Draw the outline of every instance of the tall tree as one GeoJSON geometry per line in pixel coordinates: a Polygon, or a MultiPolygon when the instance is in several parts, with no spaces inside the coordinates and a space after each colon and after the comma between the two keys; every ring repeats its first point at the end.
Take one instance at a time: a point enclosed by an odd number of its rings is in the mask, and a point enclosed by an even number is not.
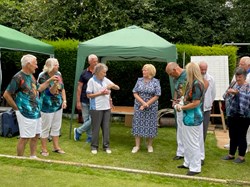
{"type": "Polygon", "coordinates": [[[220,44],[231,41],[238,42],[249,41],[250,34],[249,27],[250,14],[248,14],[249,6],[248,0],[194,0],[190,1],[182,0],[104,0],[21,0],[17,1],[11,0],[2,0],[0,3],[1,16],[0,14],[0,23],[22,31],[37,38],[48,39],[52,40],[70,38],[77,39],[83,41],[100,35],[108,32],[123,28],[130,25],[137,25],[152,31],[158,34],[169,41],[175,43],[187,43],[201,45],[207,45],[220,44]]]}
{"type": "Polygon", "coordinates": [[[19,1],[9,0],[1,0],[0,3],[0,13],[1,11],[0,18],[0,24],[5,25],[5,26],[10,27],[14,29],[20,30],[22,27],[22,22],[20,9],[20,5],[19,1]]]}
{"type": "Polygon", "coordinates": [[[165,38],[169,38],[173,42],[188,43],[202,45],[210,45],[214,44],[223,43],[228,37],[228,30],[230,27],[229,17],[230,13],[230,8],[227,7],[224,0],[216,1],[218,0],[194,0],[190,1],[180,0],[177,1],[171,0],[166,1],[162,0],[160,1],[156,1],[154,17],[152,20],[155,20],[157,26],[154,31],[156,32],[165,38]]]}
{"type": "MultiPolygon", "coordinates": [[[[242,43],[250,43],[250,13],[249,15],[250,5],[249,0],[230,0],[232,1],[228,1],[229,5],[229,6],[231,9],[231,15],[230,17],[232,24],[230,31],[233,35],[233,39],[227,42],[242,43]]],[[[249,45],[247,46],[239,46],[240,50],[239,51],[239,56],[248,55],[249,57],[250,51],[250,47],[249,45]]]]}

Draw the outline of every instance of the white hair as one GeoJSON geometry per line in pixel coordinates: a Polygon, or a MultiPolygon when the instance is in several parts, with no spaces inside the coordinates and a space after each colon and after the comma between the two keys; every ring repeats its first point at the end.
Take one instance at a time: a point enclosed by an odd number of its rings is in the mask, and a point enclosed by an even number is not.
{"type": "Polygon", "coordinates": [[[33,55],[29,54],[25,55],[21,58],[21,66],[24,67],[29,63],[33,62],[31,61],[35,59],[36,61],[37,58],[33,55]]]}
{"type": "Polygon", "coordinates": [[[45,72],[49,73],[53,70],[54,66],[54,65],[59,64],[58,60],[55,58],[48,58],[45,63],[45,64],[43,68],[43,72],[45,72]]]}
{"type": "Polygon", "coordinates": [[[94,54],[92,54],[88,56],[88,62],[89,62],[93,59],[98,59],[98,57],[94,54]]]}
{"type": "Polygon", "coordinates": [[[94,69],[94,72],[92,73],[97,74],[100,72],[104,69],[106,71],[108,71],[108,67],[104,64],[102,63],[100,63],[96,65],[94,69]]]}
{"type": "Polygon", "coordinates": [[[245,65],[248,65],[249,67],[250,63],[250,57],[249,56],[245,56],[240,59],[241,60],[247,64],[245,65]]]}

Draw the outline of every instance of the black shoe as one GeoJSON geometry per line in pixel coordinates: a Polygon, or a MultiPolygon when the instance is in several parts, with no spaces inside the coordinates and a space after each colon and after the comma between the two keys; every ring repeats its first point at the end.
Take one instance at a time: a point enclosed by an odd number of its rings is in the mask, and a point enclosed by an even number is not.
{"type": "Polygon", "coordinates": [[[189,169],[189,168],[183,165],[179,165],[181,166],[177,166],[177,168],[184,169],[189,169]]]}
{"type": "Polygon", "coordinates": [[[236,158],[233,156],[225,155],[227,156],[222,157],[222,160],[234,160],[236,158]]]}
{"type": "Polygon", "coordinates": [[[179,160],[185,158],[182,156],[176,156],[172,159],[175,160],[179,160]]]}
{"type": "Polygon", "coordinates": [[[245,159],[242,159],[238,158],[233,161],[235,163],[244,163],[245,161],[245,159]]]}
{"type": "Polygon", "coordinates": [[[201,172],[198,172],[188,171],[187,175],[189,176],[193,176],[199,174],[201,172]]]}
{"type": "Polygon", "coordinates": [[[201,160],[201,166],[205,165],[204,164],[204,160],[201,160]]]}

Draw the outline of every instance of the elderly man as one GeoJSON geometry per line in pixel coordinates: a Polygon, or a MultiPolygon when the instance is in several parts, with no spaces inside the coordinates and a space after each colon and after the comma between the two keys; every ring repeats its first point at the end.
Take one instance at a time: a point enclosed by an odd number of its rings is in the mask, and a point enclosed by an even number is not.
{"type": "Polygon", "coordinates": [[[206,62],[200,62],[199,65],[201,73],[204,79],[208,82],[208,86],[206,90],[203,105],[203,137],[205,143],[210,118],[211,111],[216,94],[215,83],[214,78],[208,73],[207,72],[208,66],[206,62]]]}
{"type": "Polygon", "coordinates": [[[40,105],[39,96],[38,92],[46,89],[49,85],[50,81],[57,81],[57,77],[52,77],[42,84],[38,85],[33,75],[38,67],[36,57],[32,55],[27,54],[22,57],[21,62],[22,69],[18,73],[14,75],[5,92],[3,96],[11,107],[15,110],[19,127],[20,137],[17,146],[17,156],[24,156],[25,146],[30,139],[30,158],[37,158],[36,155],[37,142],[39,135],[41,131],[40,112],[40,105]]]}
{"type": "MultiPolygon", "coordinates": [[[[176,62],[169,62],[166,67],[166,73],[173,78],[174,84],[174,94],[172,106],[174,107],[177,104],[183,104],[183,100],[182,102],[183,96],[185,93],[184,89],[186,84],[186,71],[179,66],[176,62]]],[[[183,123],[183,113],[182,111],[180,112],[176,112],[177,126],[177,149],[176,156],[172,159],[177,160],[182,159],[184,156],[184,149],[183,144],[182,129],[184,124],[183,123]]]]}
{"type": "Polygon", "coordinates": [[[89,112],[89,100],[86,95],[87,84],[89,80],[93,75],[93,73],[94,69],[98,62],[98,58],[96,55],[92,54],[88,56],[88,60],[89,66],[87,69],[83,70],[82,74],[81,74],[78,82],[77,93],[77,108],[78,110],[82,110],[83,119],[84,123],[79,127],[78,128],[74,128],[74,139],[75,141],[79,141],[81,136],[83,132],[86,132],[87,136],[86,142],[89,143],[90,143],[92,138],[91,119],[89,112]]]}
{"type": "MultiPolygon", "coordinates": [[[[246,56],[242,57],[239,63],[239,67],[240,67],[244,68],[247,72],[246,82],[249,83],[250,83],[250,58],[249,56],[246,56]]],[[[246,152],[250,152],[250,128],[249,126],[247,133],[247,148],[246,152]]]]}

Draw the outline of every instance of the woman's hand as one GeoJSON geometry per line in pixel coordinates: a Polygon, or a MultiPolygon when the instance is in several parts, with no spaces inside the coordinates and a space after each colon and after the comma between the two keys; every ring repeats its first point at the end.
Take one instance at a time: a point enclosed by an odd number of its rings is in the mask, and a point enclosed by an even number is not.
{"type": "Polygon", "coordinates": [[[63,101],[62,106],[63,109],[67,108],[67,102],[65,101],[63,101]]]}
{"type": "Polygon", "coordinates": [[[144,110],[144,109],[149,107],[149,106],[146,102],[142,102],[144,103],[140,106],[139,110],[144,110]]]}
{"type": "Polygon", "coordinates": [[[182,110],[182,105],[178,104],[177,104],[173,106],[175,107],[173,108],[175,108],[177,112],[181,112],[182,110]]]}
{"type": "Polygon", "coordinates": [[[100,90],[100,95],[106,95],[110,94],[110,90],[106,89],[105,89],[101,91],[100,90]]]}
{"type": "Polygon", "coordinates": [[[240,92],[236,89],[231,88],[229,89],[228,89],[227,93],[235,95],[239,93],[240,92]]]}
{"type": "Polygon", "coordinates": [[[149,106],[149,104],[145,102],[144,101],[143,106],[144,108],[148,108],[149,106]]]}
{"type": "Polygon", "coordinates": [[[139,110],[144,110],[144,106],[140,106],[139,110]]]}
{"type": "Polygon", "coordinates": [[[48,83],[49,82],[53,81],[54,83],[58,83],[59,80],[58,75],[54,75],[48,79],[48,83]]]}

